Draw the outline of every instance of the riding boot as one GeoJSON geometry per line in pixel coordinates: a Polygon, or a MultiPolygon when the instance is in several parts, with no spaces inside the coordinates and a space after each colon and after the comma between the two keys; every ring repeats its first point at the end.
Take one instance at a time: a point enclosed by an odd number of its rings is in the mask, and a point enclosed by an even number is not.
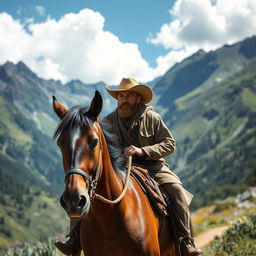
{"type": "Polygon", "coordinates": [[[54,244],[58,250],[62,252],[64,254],[70,256],[70,255],[75,256],[80,256],[81,251],[80,236],[80,230],[81,220],[72,220],[71,218],[70,223],[70,229],[69,238],[66,242],[56,241],[54,244]]]}
{"type": "Polygon", "coordinates": [[[197,256],[201,254],[202,254],[202,250],[200,249],[195,248],[194,242],[193,238],[192,238],[188,236],[184,237],[180,237],[180,249],[182,256],[197,256]]]}
{"type": "Polygon", "coordinates": [[[199,249],[196,249],[193,241],[192,234],[190,218],[190,213],[188,205],[185,198],[182,185],[177,183],[167,183],[162,185],[162,186],[167,193],[169,197],[170,203],[170,211],[171,223],[175,223],[176,227],[176,234],[178,238],[178,245],[180,252],[181,256],[196,256],[201,254],[203,252],[199,249]]]}

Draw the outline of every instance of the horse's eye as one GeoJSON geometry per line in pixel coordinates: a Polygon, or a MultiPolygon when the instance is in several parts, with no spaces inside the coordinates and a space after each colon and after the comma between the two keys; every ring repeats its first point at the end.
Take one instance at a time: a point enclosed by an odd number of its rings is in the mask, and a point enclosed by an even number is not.
{"type": "Polygon", "coordinates": [[[95,149],[95,147],[96,147],[98,143],[98,139],[93,139],[90,144],[90,146],[89,144],[90,149],[95,149]]]}

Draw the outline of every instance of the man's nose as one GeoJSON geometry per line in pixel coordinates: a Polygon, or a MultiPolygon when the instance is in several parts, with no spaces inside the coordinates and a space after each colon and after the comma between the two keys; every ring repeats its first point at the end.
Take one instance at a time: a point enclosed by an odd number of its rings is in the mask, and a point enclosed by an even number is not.
{"type": "Polygon", "coordinates": [[[128,103],[128,98],[122,98],[121,101],[122,104],[127,103],[128,103]]]}

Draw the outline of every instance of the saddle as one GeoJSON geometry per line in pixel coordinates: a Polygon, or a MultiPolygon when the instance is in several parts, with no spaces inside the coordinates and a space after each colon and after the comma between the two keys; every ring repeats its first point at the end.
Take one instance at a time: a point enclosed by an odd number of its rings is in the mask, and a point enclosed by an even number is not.
{"type": "Polygon", "coordinates": [[[168,209],[168,205],[159,187],[159,184],[150,176],[148,171],[147,170],[137,166],[132,166],[131,173],[131,174],[141,187],[144,192],[147,196],[151,204],[158,214],[161,215],[167,216],[169,212],[168,209]]]}

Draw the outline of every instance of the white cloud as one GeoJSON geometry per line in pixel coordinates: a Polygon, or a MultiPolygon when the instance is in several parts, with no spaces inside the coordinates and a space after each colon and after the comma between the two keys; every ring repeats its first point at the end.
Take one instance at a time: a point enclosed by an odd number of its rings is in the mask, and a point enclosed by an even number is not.
{"type": "Polygon", "coordinates": [[[233,43],[245,38],[245,37],[254,35],[256,31],[256,0],[218,0],[214,1],[208,0],[177,0],[170,12],[172,20],[167,24],[163,24],[160,30],[155,37],[150,37],[146,39],[154,45],[161,45],[168,49],[176,50],[185,49],[183,50],[191,53],[192,49],[196,50],[200,49],[209,50],[215,49],[226,43],[233,43]]]}
{"type": "Polygon", "coordinates": [[[42,6],[36,6],[35,9],[37,13],[41,16],[45,16],[45,8],[42,6]]]}
{"type": "Polygon", "coordinates": [[[108,31],[104,31],[104,17],[99,13],[85,8],[78,13],[69,13],[57,20],[48,17],[46,21],[41,23],[31,23],[21,24],[19,20],[15,20],[6,13],[0,13],[0,37],[5,39],[0,41],[0,59],[2,63],[8,60],[15,62],[22,60],[35,72],[40,76],[46,78],[60,79],[63,82],[73,79],[80,79],[87,83],[93,83],[103,81],[109,84],[116,84],[120,82],[121,78],[131,76],[145,82],[154,79],[161,71],[150,68],[148,64],[142,57],[137,45],[133,43],[121,42],[117,36],[108,31]],[[28,30],[25,30],[25,24],[28,30]]]}
{"type": "Polygon", "coordinates": [[[200,49],[204,49],[206,51],[213,50],[225,44],[231,44],[248,37],[256,34],[256,0],[177,0],[170,11],[171,21],[168,23],[162,25],[159,32],[153,37],[151,33],[146,41],[155,45],[161,45],[166,49],[170,49],[170,52],[165,56],[159,57],[157,61],[158,65],[157,70],[168,70],[173,64],[194,53],[200,49]]]}
{"type": "MultiPolygon", "coordinates": [[[[169,54],[157,58],[157,67],[152,69],[142,56],[137,44],[130,42],[122,42],[116,35],[104,29],[105,18],[99,13],[89,9],[82,10],[78,13],[69,13],[57,20],[48,16],[44,22],[37,23],[32,19],[26,19],[23,24],[20,20],[16,20],[6,13],[0,13],[0,63],[2,64],[8,60],[15,63],[22,59],[34,72],[46,79],[60,79],[63,83],[75,78],[87,83],[93,83],[101,81],[111,85],[119,83],[122,77],[134,77],[143,83],[152,80],[156,77],[164,74],[172,65],[190,55],[199,49],[209,50],[214,49],[226,43],[232,43],[254,34],[256,30],[256,0],[177,0],[170,11],[170,22],[163,25],[158,33],[154,36],[150,36],[147,41],[155,45],[160,45],[170,50],[169,54]]],[[[45,16],[44,7],[37,6],[37,11],[45,16]]]]}

